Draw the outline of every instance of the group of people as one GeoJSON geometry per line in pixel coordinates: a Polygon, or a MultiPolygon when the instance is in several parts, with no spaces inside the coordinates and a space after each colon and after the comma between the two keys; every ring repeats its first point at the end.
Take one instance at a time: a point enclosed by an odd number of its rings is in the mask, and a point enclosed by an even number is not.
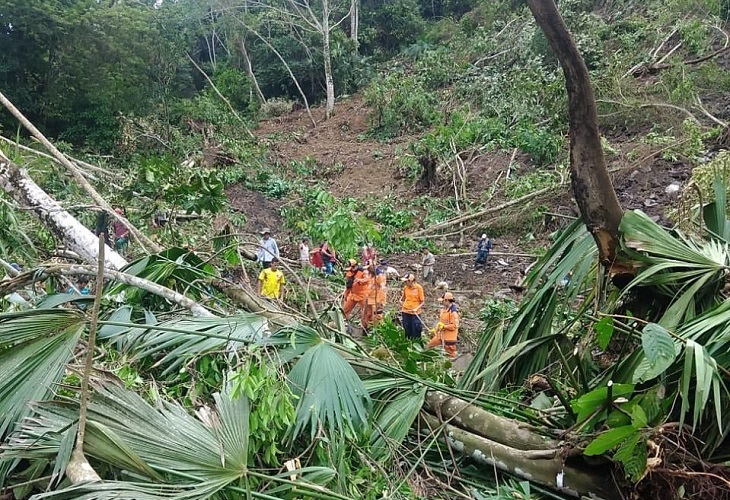
{"type": "MultiPolygon", "coordinates": [[[[372,326],[382,320],[388,301],[388,279],[394,275],[400,277],[386,259],[379,259],[373,244],[367,243],[363,248],[360,261],[351,258],[346,262],[344,271],[345,283],[342,305],[345,318],[350,325],[355,312],[359,310],[361,327],[366,336],[372,326]]],[[[263,267],[258,277],[257,289],[262,296],[273,299],[283,299],[285,276],[279,268],[279,248],[269,228],[261,230],[262,237],[257,253],[257,259],[263,267]]],[[[416,274],[409,273],[401,278],[403,285],[399,299],[401,323],[407,338],[417,341],[422,339],[424,325],[422,314],[425,297],[423,286],[417,282],[416,274]]],[[[446,291],[439,299],[440,306],[438,322],[430,331],[432,335],[426,347],[441,346],[450,357],[455,357],[460,321],[459,306],[451,292],[446,291]]],[[[334,273],[334,265],[339,263],[336,253],[326,240],[312,250],[309,238],[303,237],[298,246],[298,258],[301,269],[318,269],[327,276],[334,273]]],[[[428,247],[424,246],[422,250],[420,271],[424,282],[435,284],[434,267],[437,259],[428,247]]],[[[476,246],[475,269],[484,268],[492,245],[487,235],[483,233],[476,246]]]]}

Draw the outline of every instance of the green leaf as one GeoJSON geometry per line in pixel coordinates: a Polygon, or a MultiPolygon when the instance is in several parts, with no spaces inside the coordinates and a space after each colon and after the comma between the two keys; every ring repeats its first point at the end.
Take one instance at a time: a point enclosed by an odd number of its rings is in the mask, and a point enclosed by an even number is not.
{"type": "Polygon", "coordinates": [[[596,340],[599,346],[602,350],[606,349],[612,338],[614,331],[613,317],[607,316],[594,324],[594,328],[596,332],[596,340]]]}
{"type": "Polygon", "coordinates": [[[666,329],[660,325],[654,323],[650,323],[645,326],[642,333],[642,346],[645,358],[636,369],[633,375],[633,382],[638,383],[653,379],[662,374],[672,365],[677,355],[677,347],[673,339],[666,329]]]}
{"type": "Polygon", "coordinates": [[[368,411],[371,403],[370,398],[362,382],[350,364],[329,344],[322,342],[308,349],[296,363],[289,374],[289,380],[292,391],[299,398],[297,407],[296,424],[291,434],[295,439],[304,427],[309,427],[313,439],[321,425],[331,432],[349,430],[356,434],[368,427],[368,411]]]}
{"type": "Polygon", "coordinates": [[[420,386],[415,390],[408,388],[404,390],[395,390],[393,394],[382,403],[377,415],[377,424],[371,438],[371,456],[377,460],[382,459],[389,451],[399,449],[401,443],[408,433],[412,425],[422,408],[426,390],[426,386],[420,386]]]}
{"type": "Polygon", "coordinates": [[[609,430],[603,433],[591,442],[584,451],[584,454],[589,456],[600,455],[605,453],[618,445],[631,436],[637,434],[636,429],[630,425],[609,430]]]}
{"type": "MultiPolygon", "coordinates": [[[[590,392],[571,402],[571,406],[577,414],[577,421],[580,422],[587,418],[594,412],[607,404],[608,391],[607,387],[601,387],[590,392]]],[[[633,392],[634,386],[630,384],[613,384],[611,393],[614,399],[623,396],[628,396],[633,392]]]]}
{"type": "Polygon", "coordinates": [[[632,425],[636,430],[646,427],[648,422],[647,416],[642,407],[638,404],[634,406],[631,414],[632,425]]]}

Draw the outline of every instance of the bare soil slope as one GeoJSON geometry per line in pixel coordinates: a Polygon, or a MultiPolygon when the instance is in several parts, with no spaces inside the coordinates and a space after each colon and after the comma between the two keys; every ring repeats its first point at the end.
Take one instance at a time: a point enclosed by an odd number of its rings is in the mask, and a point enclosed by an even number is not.
{"type": "MultiPolygon", "coordinates": [[[[323,108],[311,109],[318,126],[313,127],[305,110],[299,110],[282,117],[263,122],[257,132],[258,137],[269,145],[272,156],[281,162],[314,160],[319,167],[317,175],[328,180],[330,192],[337,197],[374,195],[384,197],[390,194],[405,202],[425,193],[435,196],[451,196],[454,188],[448,181],[428,188],[418,183],[406,182],[398,160],[418,137],[406,136],[387,142],[379,142],[369,136],[368,108],[359,96],[338,101],[335,116],[325,121],[323,108]]],[[[564,185],[545,196],[514,207],[489,219],[465,226],[465,237],[461,242],[459,234],[433,239],[440,249],[435,268],[438,281],[447,281],[461,303],[468,330],[478,330],[478,312],[485,298],[496,296],[516,297],[509,287],[521,280],[526,267],[534,261],[537,250],[550,244],[547,235],[568,220],[549,216],[534,234],[535,241],[524,241],[528,229],[520,226],[521,216],[540,205],[550,212],[576,216],[577,212],[570,191],[569,179],[564,179],[564,185]],[[492,225],[500,215],[502,225],[505,219],[516,221],[509,232],[493,238],[494,249],[486,270],[480,274],[473,271],[473,245],[481,232],[491,232],[492,225]]],[[[641,209],[658,220],[666,221],[666,209],[676,201],[678,194],[666,191],[668,186],[676,183],[683,189],[690,172],[690,166],[684,163],[663,161],[658,147],[632,141],[629,136],[608,137],[616,152],[607,154],[607,161],[619,199],[625,209],[641,209]]],[[[469,158],[465,163],[469,200],[472,206],[497,206],[508,200],[500,191],[485,203],[486,193],[508,175],[524,175],[535,169],[528,156],[510,151],[493,151],[469,158]],[[517,172],[509,168],[511,162],[520,166],[517,172]]],[[[285,254],[295,259],[296,235],[287,233],[282,227],[279,212],[281,200],[270,200],[239,185],[227,190],[233,206],[255,216],[251,217],[246,230],[253,232],[264,226],[272,228],[285,254]]],[[[389,255],[393,265],[404,273],[420,260],[420,255],[389,255]]],[[[426,321],[433,320],[438,306],[435,299],[441,292],[427,286],[428,303],[426,321]]]]}

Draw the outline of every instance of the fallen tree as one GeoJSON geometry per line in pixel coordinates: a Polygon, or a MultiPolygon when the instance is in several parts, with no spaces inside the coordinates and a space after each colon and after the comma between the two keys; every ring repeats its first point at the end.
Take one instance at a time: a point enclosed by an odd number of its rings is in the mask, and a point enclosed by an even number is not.
{"type": "MultiPolygon", "coordinates": [[[[20,168],[10,161],[0,149],[0,184],[5,192],[20,206],[29,208],[39,221],[55,236],[72,251],[76,253],[85,261],[91,263],[96,262],[98,255],[97,237],[67,211],[32,180],[26,171],[20,168]]],[[[128,262],[118,253],[106,246],[107,266],[114,269],[122,269],[128,262]]]]}

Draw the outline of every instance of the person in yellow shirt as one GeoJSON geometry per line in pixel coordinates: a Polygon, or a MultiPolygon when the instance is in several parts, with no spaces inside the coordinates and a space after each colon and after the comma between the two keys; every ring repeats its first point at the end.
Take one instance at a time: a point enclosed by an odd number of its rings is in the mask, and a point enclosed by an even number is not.
{"type": "Polygon", "coordinates": [[[258,276],[257,291],[263,297],[275,299],[283,299],[284,285],[286,282],[283,272],[277,268],[279,263],[278,258],[273,258],[270,263],[270,267],[263,269],[258,276]]]}
{"type": "Polygon", "coordinates": [[[458,337],[458,332],[460,320],[460,315],[459,310],[452,293],[446,292],[439,301],[443,303],[439,315],[439,323],[433,331],[434,335],[427,345],[428,348],[442,346],[444,350],[452,359],[456,357],[457,352],[456,348],[458,337]]]}
{"type": "Polygon", "coordinates": [[[420,340],[423,326],[420,318],[421,310],[424,300],[424,292],[422,286],[416,282],[416,278],[414,274],[410,273],[405,275],[402,279],[406,283],[402,291],[401,302],[402,324],[407,338],[414,340],[420,340]]]}

